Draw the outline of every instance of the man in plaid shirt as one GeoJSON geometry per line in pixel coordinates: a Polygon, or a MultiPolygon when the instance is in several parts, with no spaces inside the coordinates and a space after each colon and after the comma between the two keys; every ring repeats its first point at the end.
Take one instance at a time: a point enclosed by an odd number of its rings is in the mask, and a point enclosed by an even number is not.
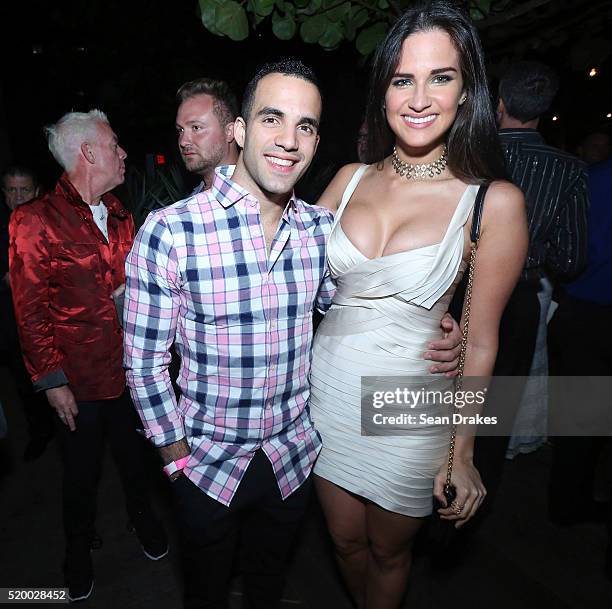
{"type": "Polygon", "coordinates": [[[314,73],[298,61],[289,60],[264,66],[246,87],[241,116],[235,122],[235,137],[242,150],[236,166],[217,167],[211,188],[152,214],[139,233],[126,263],[125,330],[125,360],[128,382],[147,434],[160,450],[174,490],[180,524],[185,608],[226,607],[233,556],[239,536],[242,542],[244,594],[253,609],[279,607],[285,562],[309,496],[311,470],[322,443],[310,420],[307,407],[313,308],[325,311],[330,305],[334,289],[325,265],[325,243],[332,226],[332,214],[324,208],[308,205],[294,196],[293,187],[309,166],[318,145],[321,97],[314,73]],[[169,349],[174,341],[182,362],[178,383],[182,394],[178,404],[168,375],[169,349]]]}

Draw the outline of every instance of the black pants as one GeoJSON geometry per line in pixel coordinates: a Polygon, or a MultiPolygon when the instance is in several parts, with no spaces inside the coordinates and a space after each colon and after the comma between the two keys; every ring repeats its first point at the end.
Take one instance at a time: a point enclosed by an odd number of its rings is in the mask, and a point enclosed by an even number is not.
{"type": "MultiPolygon", "coordinates": [[[[540,307],[538,297],[539,283],[520,282],[513,291],[505,310],[500,324],[498,352],[494,370],[494,376],[512,376],[523,377],[510,384],[503,382],[503,400],[496,392],[502,389],[497,387],[493,377],[487,397],[486,415],[498,416],[508,423],[509,428],[516,417],[530,370],[534,354],[540,315],[540,307]],[[495,412],[496,407],[504,408],[502,413],[495,412]]],[[[478,436],[475,442],[475,464],[480,473],[488,493],[487,505],[492,506],[501,481],[507,448],[509,443],[510,436],[478,436]]]]}
{"type": "Polygon", "coordinates": [[[64,468],[63,493],[63,511],[64,527],[68,549],[76,544],[82,546],[93,530],[96,512],[96,501],[97,489],[104,452],[105,440],[107,436],[124,490],[128,514],[132,517],[136,513],[149,509],[148,485],[145,462],[146,440],[135,431],[142,425],[127,392],[121,397],[109,400],[77,402],[79,412],[76,418],[76,430],[72,432],[58,420],[58,428],[64,468]]]}
{"type": "Polygon", "coordinates": [[[219,609],[227,607],[233,559],[239,546],[245,598],[250,609],[275,609],[279,606],[284,584],[284,573],[287,560],[310,495],[311,481],[310,477],[283,502],[270,462],[260,449],[252,460],[229,507],[209,497],[184,476],[179,477],[173,484],[181,537],[181,557],[184,580],[184,609],[219,609]]]}
{"type": "MultiPolygon", "coordinates": [[[[579,300],[564,295],[549,325],[548,331],[549,365],[551,375],[562,376],[612,376],[612,328],[610,324],[612,317],[612,305],[602,305],[579,300]]],[[[595,467],[605,442],[610,442],[608,437],[553,437],[553,455],[549,491],[549,512],[554,521],[564,522],[579,521],[588,511],[593,502],[592,496],[595,467]]],[[[612,512],[608,517],[608,524],[612,532],[612,512]]],[[[556,404],[551,403],[549,408],[554,409],[556,404]]]]}

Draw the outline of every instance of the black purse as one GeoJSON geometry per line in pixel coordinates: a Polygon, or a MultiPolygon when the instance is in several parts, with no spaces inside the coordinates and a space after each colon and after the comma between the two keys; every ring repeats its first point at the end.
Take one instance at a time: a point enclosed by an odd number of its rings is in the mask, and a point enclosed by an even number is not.
{"type": "MultiPolygon", "coordinates": [[[[464,300],[464,314],[461,345],[458,367],[458,375],[455,382],[455,391],[460,391],[462,387],[469,326],[473,280],[476,255],[480,233],[484,200],[489,183],[481,185],[476,196],[474,207],[472,225],[470,235],[471,247],[468,272],[464,300]]],[[[452,475],[457,427],[454,423],[451,428],[451,433],[449,442],[448,463],[446,478],[443,493],[447,502],[445,506],[434,497],[434,509],[429,526],[429,539],[434,542],[437,550],[450,546],[456,534],[455,521],[441,520],[437,510],[446,507],[456,499],[456,493],[451,481],[452,475]]]]}

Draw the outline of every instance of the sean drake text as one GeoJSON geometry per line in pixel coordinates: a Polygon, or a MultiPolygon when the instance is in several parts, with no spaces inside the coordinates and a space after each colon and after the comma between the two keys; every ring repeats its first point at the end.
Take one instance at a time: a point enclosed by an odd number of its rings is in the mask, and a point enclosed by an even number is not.
{"type": "Polygon", "coordinates": [[[496,425],[498,421],[496,416],[485,416],[478,414],[470,415],[466,415],[456,412],[451,415],[444,415],[438,416],[423,414],[404,413],[393,415],[388,415],[378,412],[373,415],[372,420],[375,425],[403,426],[408,425],[412,426],[421,425],[492,425],[496,425]]]}

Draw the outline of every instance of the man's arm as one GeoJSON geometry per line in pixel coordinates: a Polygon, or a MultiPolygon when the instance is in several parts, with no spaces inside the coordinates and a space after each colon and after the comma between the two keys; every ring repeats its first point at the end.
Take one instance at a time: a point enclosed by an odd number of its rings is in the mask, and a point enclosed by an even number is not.
{"type": "Polygon", "coordinates": [[[57,413],[61,421],[73,431],[76,429],[76,418],[78,414],[78,407],[65,374],[61,367],[62,357],[54,342],[53,325],[49,316],[49,291],[51,256],[43,220],[28,207],[15,210],[11,216],[9,249],[10,269],[10,279],[15,313],[25,365],[32,378],[35,390],[45,390],[50,405],[57,413]]]}
{"type": "Polygon", "coordinates": [[[51,264],[51,254],[43,220],[28,207],[18,208],[13,212],[9,226],[10,238],[9,244],[10,280],[15,313],[25,365],[32,378],[36,390],[44,390],[67,385],[68,381],[62,368],[62,356],[54,343],[53,325],[49,315],[49,288],[51,264]]]}
{"type": "Polygon", "coordinates": [[[324,276],[317,293],[315,305],[315,310],[322,314],[325,314],[331,305],[336,288],[330,274],[329,269],[326,269],[324,276]]]}
{"type": "Polygon", "coordinates": [[[138,234],[126,261],[126,285],[124,301],[124,359],[127,380],[133,400],[143,422],[146,436],[159,448],[165,463],[190,454],[185,437],[182,414],[178,411],[175,394],[171,384],[168,368],[171,359],[170,348],[174,340],[179,307],[180,277],[177,258],[172,236],[163,219],[152,213],[138,234]]]}
{"type": "Polygon", "coordinates": [[[588,185],[588,179],[585,170],[582,170],[576,182],[571,189],[561,207],[558,215],[555,219],[554,232],[548,244],[546,266],[555,278],[566,281],[575,277],[583,270],[587,262],[587,220],[589,204],[588,185]]]}

